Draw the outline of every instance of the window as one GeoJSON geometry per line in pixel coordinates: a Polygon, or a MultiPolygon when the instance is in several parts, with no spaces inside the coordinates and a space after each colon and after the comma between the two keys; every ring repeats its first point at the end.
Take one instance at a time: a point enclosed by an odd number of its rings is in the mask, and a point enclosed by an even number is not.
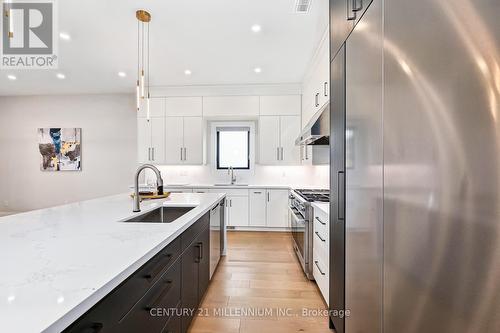
{"type": "Polygon", "coordinates": [[[217,169],[227,169],[231,167],[234,169],[250,169],[250,127],[217,127],[216,132],[216,157],[217,169]]]}

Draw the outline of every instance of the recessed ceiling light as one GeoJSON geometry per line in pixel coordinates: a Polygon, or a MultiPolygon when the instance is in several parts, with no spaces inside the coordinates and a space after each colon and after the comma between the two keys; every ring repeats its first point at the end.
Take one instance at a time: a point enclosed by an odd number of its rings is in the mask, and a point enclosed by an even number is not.
{"type": "Polygon", "coordinates": [[[251,30],[256,33],[257,33],[261,31],[261,26],[257,24],[255,24],[251,26],[251,30]]]}
{"type": "Polygon", "coordinates": [[[64,40],[68,40],[67,41],[71,40],[71,36],[67,33],[63,32],[62,31],[59,35],[60,38],[64,40]]]}
{"type": "Polygon", "coordinates": [[[61,73],[57,73],[56,76],[58,79],[65,79],[65,75],[61,73]]]}
{"type": "Polygon", "coordinates": [[[118,76],[123,77],[121,78],[126,77],[126,73],[121,71],[119,73],[118,71],[118,76]]]}
{"type": "Polygon", "coordinates": [[[260,67],[256,67],[255,69],[254,67],[254,72],[257,73],[261,73],[262,69],[260,67]]]}
{"type": "Polygon", "coordinates": [[[186,75],[191,75],[192,74],[191,70],[187,69],[184,71],[185,76],[186,75]]]}
{"type": "Polygon", "coordinates": [[[10,80],[15,80],[18,78],[14,75],[7,75],[7,78],[10,80]]]}

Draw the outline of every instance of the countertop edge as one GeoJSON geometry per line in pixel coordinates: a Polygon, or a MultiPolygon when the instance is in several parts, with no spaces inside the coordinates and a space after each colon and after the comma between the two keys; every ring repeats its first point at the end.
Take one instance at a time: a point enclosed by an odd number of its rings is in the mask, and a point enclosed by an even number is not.
{"type": "MultiPolygon", "coordinates": [[[[96,291],[46,328],[41,331],[43,333],[57,333],[61,332],[72,324],[106,296],[123,282],[148,261],[161,251],[166,246],[191,226],[201,217],[212,209],[219,202],[227,196],[222,192],[217,199],[205,209],[202,210],[192,218],[190,222],[186,223],[175,232],[138,260],[131,264],[129,267],[96,291]]],[[[142,211],[141,213],[154,209],[154,208],[142,211]]]]}

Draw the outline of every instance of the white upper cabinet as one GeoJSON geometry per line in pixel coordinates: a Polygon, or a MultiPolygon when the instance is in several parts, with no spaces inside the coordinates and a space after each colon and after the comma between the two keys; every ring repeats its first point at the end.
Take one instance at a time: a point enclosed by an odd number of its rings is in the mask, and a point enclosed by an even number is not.
{"type": "Polygon", "coordinates": [[[165,136],[165,163],[169,165],[190,164],[194,165],[203,163],[203,117],[166,117],[165,120],[166,125],[165,136]]]}
{"type": "Polygon", "coordinates": [[[189,116],[202,116],[202,97],[166,97],[165,100],[165,110],[166,116],[180,116],[184,117],[189,116]]]}
{"type": "Polygon", "coordinates": [[[138,118],[137,122],[138,126],[137,128],[138,138],[138,163],[154,163],[161,164],[165,162],[165,117],[151,117],[149,120],[145,118],[138,118]]]}
{"type": "Polygon", "coordinates": [[[161,164],[165,163],[165,118],[161,117],[151,117],[150,121],[151,125],[151,157],[150,161],[156,164],[161,164]]]}
{"type": "Polygon", "coordinates": [[[181,164],[183,163],[184,132],[183,117],[166,117],[165,148],[166,146],[165,160],[166,164],[172,165],[181,164]]]}
{"type": "Polygon", "coordinates": [[[259,116],[259,96],[221,96],[219,97],[203,97],[203,116],[207,117],[220,116],[259,116]]]}
{"type": "Polygon", "coordinates": [[[267,209],[266,211],[267,227],[279,227],[283,228],[288,227],[288,200],[289,190],[279,190],[269,189],[266,191],[267,201],[267,209]]]}
{"type": "Polygon", "coordinates": [[[260,154],[259,163],[265,165],[297,165],[301,163],[300,154],[300,148],[295,145],[295,141],[300,133],[301,124],[300,123],[300,116],[261,116],[259,119],[259,150],[260,154]]]}
{"type": "Polygon", "coordinates": [[[301,95],[283,95],[281,96],[260,96],[260,115],[295,115],[300,116],[301,112],[301,95]]]}
{"type": "Polygon", "coordinates": [[[301,129],[300,122],[300,116],[280,116],[280,131],[281,153],[281,160],[282,164],[289,165],[295,165],[301,163],[300,156],[300,147],[295,145],[295,141],[299,134],[301,129]]]}
{"type": "MultiPolygon", "coordinates": [[[[153,117],[164,117],[165,115],[165,98],[151,98],[150,101],[150,118],[153,117]]],[[[138,117],[141,118],[145,118],[147,117],[147,113],[146,100],[141,100],[141,107],[138,113],[138,117]]]]}
{"type": "Polygon", "coordinates": [[[145,118],[137,118],[137,125],[138,147],[137,145],[138,151],[138,163],[145,163],[150,162],[151,136],[151,132],[150,125],[149,121],[145,118]]]}
{"type": "Polygon", "coordinates": [[[190,164],[192,165],[203,164],[203,122],[202,117],[184,117],[183,131],[184,133],[184,164],[190,164]]]}
{"type": "Polygon", "coordinates": [[[323,108],[329,101],[329,94],[330,74],[329,51],[328,34],[326,33],[319,46],[316,53],[302,86],[302,128],[306,125],[317,111],[323,108]]]}
{"type": "Polygon", "coordinates": [[[277,164],[280,160],[280,133],[279,129],[280,125],[280,116],[260,116],[259,119],[259,163],[265,165],[273,165],[277,164]]]}

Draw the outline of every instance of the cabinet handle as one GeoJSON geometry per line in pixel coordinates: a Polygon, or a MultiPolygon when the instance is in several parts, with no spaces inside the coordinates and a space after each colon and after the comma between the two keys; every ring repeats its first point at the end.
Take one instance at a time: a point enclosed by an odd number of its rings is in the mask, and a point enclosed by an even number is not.
{"type": "Polygon", "coordinates": [[[267,200],[269,203],[270,199],[270,194],[271,193],[267,192],[267,200]]]}
{"type": "Polygon", "coordinates": [[[277,149],[277,159],[279,162],[279,147],[275,148],[277,149]]]}
{"type": "Polygon", "coordinates": [[[197,263],[199,263],[203,257],[203,250],[202,246],[203,244],[202,242],[198,242],[196,246],[198,249],[198,255],[195,261],[197,263]]]}
{"type": "Polygon", "coordinates": [[[326,240],[321,237],[318,232],[315,232],[315,233],[319,239],[323,242],[326,242],[326,240]]]}
{"type": "Polygon", "coordinates": [[[338,194],[337,203],[337,218],[340,220],[344,220],[345,206],[345,175],[343,171],[339,171],[338,173],[337,186],[337,196],[338,194]]]}
{"type": "Polygon", "coordinates": [[[328,87],[328,82],[324,82],[324,96],[327,97],[328,95],[327,89],[328,87]]]}
{"type": "Polygon", "coordinates": [[[158,261],[157,267],[154,267],[151,272],[146,274],[143,276],[144,278],[149,280],[153,279],[162,271],[165,266],[165,264],[161,259],[164,257],[171,259],[172,255],[171,253],[167,253],[162,256],[159,256],[158,259],[159,263],[158,261]]]}
{"type": "MultiPolygon", "coordinates": [[[[88,332],[91,333],[97,333],[101,331],[104,327],[105,326],[101,323],[93,323],[88,327],[89,331],[88,332]]],[[[87,333],[87,329],[84,329],[85,333],[86,331],[87,333]]]]}
{"type": "Polygon", "coordinates": [[[182,161],[183,160],[183,156],[182,147],[180,149],[180,160],[182,161]]]}
{"type": "Polygon", "coordinates": [[[283,147],[279,148],[281,149],[281,159],[283,162],[284,158],[284,152],[283,147]]]}
{"type": "Polygon", "coordinates": [[[305,159],[308,160],[309,160],[308,151],[308,146],[304,146],[305,152],[305,159]]]}
{"type": "Polygon", "coordinates": [[[152,152],[152,159],[154,162],[155,158],[155,148],[153,147],[151,148],[152,152]]]}
{"type": "Polygon", "coordinates": [[[169,279],[164,282],[166,285],[161,293],[154,301],[150,306],[146,306],[145,309],[145,310],[149,312],[152,309],[156,307],[157,307],[160,302],[170,290],[172,286],[172,280],[169,279]]]}
{"type": "Polygon", "coordinates": [[[326,225],[326,223],[322,221],[320,221],[322,220],[317,217],[314,218],[321,224],[324,225],[326,225]]]}
{"type": "Polygon", "coordinates": [[[321,269],[318,264],[318,261],[314,261],[314,262],[318,269],[321,275],[326,275],[321,269]]]}
{"type": "Polygon", "coordinates": [[[152,160],[151,159],[151,149],[152,148],[148,147],[148,161],[152,160]]]}
{"type": "Polygon", "coordinates": [[[316,93],[315,98],[315,107],[318,107],[319,105],[319,93],[316,93]]]}
{"type": "Polygon", "coordinates": [[[187,150],[184,146],[184,161],[188,160],[187,159],[187,150]]]}
{"type": "Polygon", "coordinates": [[[346,16],[347,20],[351,21],[352,20],[356,20],[356,11],[352,10],[356,7],[355,2],[357,0],[346,0],[347,15],[346,16]],[[354,15],[351,15],[352,14],[354,15]]]}
{"type": "Polygon", "coordinates": [[[259,191],[255,191],[252,193],[256,194],[260,194],[263,192],[259,191]]]}

